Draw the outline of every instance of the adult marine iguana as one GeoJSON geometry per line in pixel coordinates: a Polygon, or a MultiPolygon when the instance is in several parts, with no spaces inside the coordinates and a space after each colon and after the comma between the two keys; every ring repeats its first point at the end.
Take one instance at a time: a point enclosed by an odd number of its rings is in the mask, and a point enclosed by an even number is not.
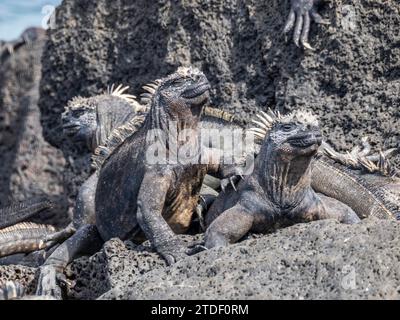
{"type": "MultiPolygon", "coordinates": [[[[56,243],[56,239],[63,240],[74,232],[76,226],[80,226],[85,221],[94,221],[94,194],[98,175],[92,174],[81,187],[77,197],[74,214],[74,223],[61,231],[57,231],[51,226],[29,223],[15,224],[26,220],[36,213],[50,208],[52,204],[45,198],[31,200],[24,203],[0,210],[0,228],[6,228],[0,231],[0,257],[8,256],[20,253],[27,253],[50,247],[56,243]]],[[[100,145],[106,143],[108,137],[113,130],[142,112],[144,108],[136,101],[134,96],[126,93],[128,87],[112,85],[107,91],[99,95],[87,98],[77,96],[68,103],[62,116],[63,133],[76,143],[84,143],[92,152],[100,145]]],[[[14,262],[19,259],[26,259],[36,264],[36,259],[27,259],[27,257],[16,256],[7,258],[4,263],[14,262]]]]}
{"type": "Polygon", "coordinates": [[[205,235],[205,247],[210,248],[236,242],[250,231],[265,233],[276,227],[281,227],[300,222],[306,222],[321,219],[334,218],[344,223],[355,223],[360,220],[354,211],[339,201],[316,193],[311,186],[311,172],[313,160],[322,142],[322,138],[317,120],[310,112],[298,111],[285,116],[277,116],[271,120],[271,128],[261,147],[260,151],[256,159],[253,172],[238,183],[237,192],[231,189],[226,192],[220,194],[211,207],[206,218],[208,228],[205,235]]]}
{"type": "Polygon", "coordinates": [[[295,44],[299,47],[301,43],[301,46],[307,49],[314,50],[311,46],[308,41],[309,33],[310,29],[311,19],[320,24],[330,24],[328,20],[323,19],[316,11],[315,4],[320,0],[291,0],[291,7],[288,19],[284,28],[284,33],[287,33],[294,28],[293,39],[295,44]]]}
{"type": "MultiPolygon", "coordinates": [[[[364,137],[361,143],[362,147],[357,146],[349,153],[345,154],[341,154],[337,152],[325,142],[322,143],[322,147],[317,157],[313,162],[313,169],[311,175],[311,184],[314,190],[330,197],[334,198],[352,208],[357,214],[361,218],[372,216],[383,219],[398,219],[400,216],[400,180],[397,176],[398,172],[390,163],[388,159],[389,156],[398,152],[397,148],[391,149],[375,154],[371,154],[371,147],[364,137]]],[[[270,112],[267,114],[262,112],[257,115],[258,120],[252,121],[258,126],[249,130],[263,142],[273,124],[281,115],[270,112]]]]}
{"type": "Polygon", "coordinates": [[[100,167],[95,200],[95,224],[83,224],[72,237],[58,247],[41,268],[37,294],[59,294],[56,282],[56,275],[79,253],[90,248],[93,251],[99,249],[102,243],[113,237],[124,239],[134,237],[141,230],[159,253],[170,263],[185,257],[190,251],[176,238],[175,233],[185,232],[189,226],[194,211],[198,202],[201,186],[205,175],[210,172],[222,177],[230,173],[218,165],[202,164],[199,158],[200,145],[198,133],[198,125],[203,107],[208,103],[210,86],[204,74],[196,69],[188,68],[179,68],[177,72],[160,81],[151,100],[150,108],[143,123],[136,116],[111,134],[105,148],[99,148],[95,158],[100,167]],[[154,146],[154,141],[149,140],[150,132],[160,143],[161,151],[171,159],[175,157],[179,148],[183,146],[195,157],[188,162],[182,162],[180,157],[178,162],[170,161],[166,163],[152,163],[148,155],[154,146]],[[171,120],[177,125],[176,132],[172,132],[172,138],[163,139],[162,135],[170,131],[171,120]],[[187,140],[181,141],[175,139],[185,130],[191,130],[187,140]],[[173,147],[174,141],[178,141],[178,150],[173,147]]]}

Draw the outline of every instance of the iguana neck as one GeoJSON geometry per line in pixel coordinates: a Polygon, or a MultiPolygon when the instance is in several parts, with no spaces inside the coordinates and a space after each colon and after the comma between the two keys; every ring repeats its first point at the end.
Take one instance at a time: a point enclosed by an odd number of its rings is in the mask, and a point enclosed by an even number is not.
{"type": "Polygon", "coordinates": [[[193,114],[189,108],[182,108],[184,111],[177,115],[172,113],[166,102],[159,101],[155,101],[151,107],[143,126],[145,132],[149,132],[150,130],[154,130],[154,134],[158,137],[159,142],[166,143],[165,147],[171,152],[176,149],[170,147],[171,143],[179,147],[181,145],[189,143],[195,147],[198,147],[198,137],[199,131],[198,126],[201,116],[193,114]],[[182,134],[184,130],[190,130],[187,135],[190,140],[182,140],[182,134]]]}
{"type": "Polygon", "coordinates": [[[131,119],[136,114],[131,111],[124,109],[119,108],[119,109],[114,108],[111,112],[101,107],[99,107],[96,112],[97,121],[97,126],[96,131],[92,138],[88,143],[88,147],[93,151],[100,145],[106,144],[110,135],[114,129],[122,125],[131,119]]]}
{"type": "Polygon", "coordinates": [[[307,193],[310,189],[311,177],[311,168],[312,156],[303,156],[291,158],[285,156],[281,151],[277,152],[275,146],[271,144],[265,144],[261,149],[255,165],[255,173],[261,186],[267,195],[270,201],[280,208],[289,210],[297,206],[304,198],[307,193]]]}

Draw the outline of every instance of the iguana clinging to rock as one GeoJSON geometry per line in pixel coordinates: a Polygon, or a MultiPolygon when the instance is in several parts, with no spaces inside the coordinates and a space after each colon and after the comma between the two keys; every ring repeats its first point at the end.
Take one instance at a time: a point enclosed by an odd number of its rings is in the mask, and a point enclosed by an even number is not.
{"type": "Polygon", "coordinates": [[[58,247],[41,269],[41,275],[39,281],[38,294],[55,294],[57,290],[55,275],[55,270],[60,271],[78,254],[92,246],[91,250],[97,250],[102,243],[114,237],[125,239],[133,237],[141,230],[160,254],[170,263],[186,256],[188,250],[176,237],[174,231],[178,233],[185,232],[189,225],[198,201],[201,186],[207,171],[223,177],[226,172],[217,165],[202,164],[198,158],[200,149],[198,126],[202,110],[209,100],[209,83],[204,74],[196,69],[188,68],[179,68],[177,72],[161,80],[154,92],[144,122],[135,117],[111,134],[106,144],[106,148],[99,147],[95,161],[100,165],[95,201],[95,224],[82,224],[74,235],[58,247]],[[149,139],[149,134],[160,139],[162,150],[169,159],[173,159],[177,151],[169,137],[165,142],[161,135],[170,131],[171,122],[176,124],[177,136],[185,130],[192,130],[187,141],[178,141],[178,147],[185,146],[196,155],[192,162],[183,163],[171,161],[161,164],[151,162],[148,155],[155,143],[149,139]]]}
{"type": "Polygon", "coordinates": [[[291,0],[291,7],[288,19],[284,28],[284,33],[287,33],[294,28],[293,39],[295,43],[299,48],[300,44],[307,49],[314,50],[308,42],[308,38],[310,29],[311,19],[320,24],[330,24],[328,20],[323,19],[316,11],[315,4],[320,0],[291,0]]]}
{"type": "Polygon", "coordinates": [[[345,223],[355,223],[360,220],[353,210],[337,200],[316,193],[311,186],[311,172],[313,160],[322,142],[322,138],[317,120],[312,114],[301,110],[285,116],[276,115],[275,119],[271,119],[271,128],[262,145],[256,160],[253,173],[245,177],[238,185],[237,191],[230,190],[221,194],[212,205],[205,220],[209,226],[205,236],[205,244],[207,248],[226,245],[238,241],[250,231],[259,232],[266,232],[274,228],[285,226],[300,222],[306,222],[320,219],[333,218],[345,223]]]}

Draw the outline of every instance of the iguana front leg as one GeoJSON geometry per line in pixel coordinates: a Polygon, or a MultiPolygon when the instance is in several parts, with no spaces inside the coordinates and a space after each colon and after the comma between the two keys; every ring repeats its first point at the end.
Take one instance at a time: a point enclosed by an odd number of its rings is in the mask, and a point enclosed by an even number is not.
{"type": "Polygon", "coordinates": [[[308,41],[308,36],[309,36],[311,17],[316,22],[320,24],[329,24],[329,22],[321,17],[317,12],[315,8],[315,4],[316,0],[291,0],[291,9],[284,29],[284,33],[287,33],[294,28],[294,32],[293,36],[294,42],[299,48],[299,42],[301,42],[302,46],[307,49],[314,50],[311,46],[308,41]]]}
{"type": "Polygon", "coordinates": [[[207,230],[205,236],[205,247],[209,249],[220,246],[226,246],[239,240],[251,230],[255,219],[254,215],[239,204],[224,212],[213,221],[207,230]]]}
{"type": "Polygon", "coordinates": [[[296,213],[294,217],[297,222],[307,222],[326,219],[333,219],[346,224],[353,224],[357,223],[361,220],[354,211],[349,207],[343,203],[333,198],[318,193],[310,196],[304,200],[304,206],[299,206],[296,213]]]}
{"type": "Polygon", "coordinates": [[[137,203],[137,217],[139,225],[152,245],[156,250],[166,260],[168,264],[172,264],[179,260],[184,259],[187,255],[187,249],[176,236],[168,224],[162,216],[163,211],[165,204],[167,193],[173,181],[172,176],[172,172],[163,172],[161,168],[160,170],[151,170],[145,173],[139,192],[137,203]]]}

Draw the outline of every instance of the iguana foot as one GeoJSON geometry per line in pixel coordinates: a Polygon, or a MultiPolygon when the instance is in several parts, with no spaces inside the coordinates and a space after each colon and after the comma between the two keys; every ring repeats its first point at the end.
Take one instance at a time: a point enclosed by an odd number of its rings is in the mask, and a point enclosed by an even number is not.
{"type": "Polygon", "coordinates": [[[55,267],[51,265],[45,265],[39,268],[40,272],[36,294],[36,295],[41,296],[51,296],[61,301],[62,297],[61,289],[58,284],[58,273],[55,267]]]}
{"type": "Polygon", "coordinates": [[[177,261],[185,259],[189,254],[189,250],[182,242],[178,240],[174,240],[167,243],[157,248],[157,250],[160,254],[166,261],[168,265],[171,265],[177,262],[177,261]]]}
{"type": "Polygon", "coordinates": [[[227,178],[221,179],[221,183],[220,183],[222,192],[223,191],[224,193],[226,189],[229,185],[236,191],[237,191],[236,186],[239,182],[242,177],[243,176],[237,175],[227,178]]]}
{"type": "Polygon", "coordinates": [[[314,50],[311,46],[308,41],[310,26],[311,18],[316,22],[320,24],[330,24],[330,22],[322,18],[317,12],[314,5],[315,0],[291,0],[291,10],[284,29],[284,33],[287,33],[294,28],[294,32],[293,39],[296,46],[300,47],[300,41],[303,48],[314,50]]]}

